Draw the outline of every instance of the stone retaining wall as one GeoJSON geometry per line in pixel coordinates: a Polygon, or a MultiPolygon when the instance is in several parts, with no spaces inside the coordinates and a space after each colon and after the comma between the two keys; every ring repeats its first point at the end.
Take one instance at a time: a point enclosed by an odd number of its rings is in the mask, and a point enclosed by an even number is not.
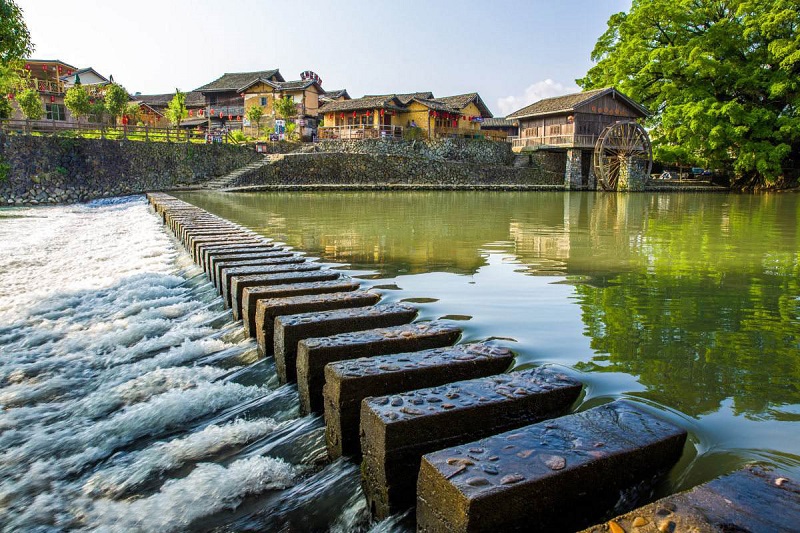
{"type": "Polygon", "coordinates": [[[355,186],[408,185],[424,186],[429,185],[448,187],[489,186],[533,186],[538,185],[563,186],[563,177],[534,168],[515,168],[511,166],[491,165],[475,163],[432,160],[426,158],[391,155],[376,155],[344,153],[287,154],[281,159],[243,175],[232,185],[237,187],[252,186],[344,185],[355,186]]]}
{"type": "Polygon", "coordinates": [[[453,161],[477,163],[496,165],[510,165],[514,158],[510,143],[490,141],[481,139],[445,138],[447,139],[407,141],[403,140],[386,140],[376,139],[354,140],[322,140],[310,145],[305,146],[298,151],[309,153],[329,152],[372,155],[390,155],[425,158],[429,160],[442,161],[453,161]]]}
{"type": "Polygon", "coordinates": [[[0,135],[0,206],[80,202],[102,197],[118,196],[199,183],[228,173],[258,159],[251,147],[217,144],[210,145],[106,140],[59,137],[7,136],[0,135]]]}

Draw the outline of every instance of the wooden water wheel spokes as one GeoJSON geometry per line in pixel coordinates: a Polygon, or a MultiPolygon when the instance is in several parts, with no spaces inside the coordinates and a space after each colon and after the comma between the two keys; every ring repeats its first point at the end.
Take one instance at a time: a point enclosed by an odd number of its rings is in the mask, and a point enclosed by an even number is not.
{"type": "Polygon", "coordinates": [[[619,121],[603,129],[596,143],[594,153],[594,170],[599,184],[604,190],[612,191],[617,189],[620,173],[632,171],[648,176],[652,168],[652,149],[649,137],[646,131],[639,123],[632,121],[619,121]]]}

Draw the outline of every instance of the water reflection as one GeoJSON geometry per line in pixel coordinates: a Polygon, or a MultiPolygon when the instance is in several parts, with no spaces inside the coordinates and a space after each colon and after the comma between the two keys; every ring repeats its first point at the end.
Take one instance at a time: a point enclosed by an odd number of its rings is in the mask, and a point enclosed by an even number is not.
{"type": "Polygon", "coordinates": [[[500,335],[517,341],[518,364],[551,362],[581,370],[603,395],[636,395],[678,410],[696,419],[725,415],[733,430],[707,435],[715,454],[746,447],[748,457],[759,455],[753,441],[734,437],[755,422],[764,440],[759,446],[773,456],[786,455],[797,466],[800,443],[795,443],[800,402],[800,195],[599,194],[452,192],[240,193],[236,194],[194,193],[181,195],[190,202],[329,260],[376,272],[375,286],[395,285],[402,291],[384,290],[387,300],[419,299],[422,318],[456,317],[468,340],[500,335]],[[608,381],[606,377],[622,375],[634,379],[608,381]]]}

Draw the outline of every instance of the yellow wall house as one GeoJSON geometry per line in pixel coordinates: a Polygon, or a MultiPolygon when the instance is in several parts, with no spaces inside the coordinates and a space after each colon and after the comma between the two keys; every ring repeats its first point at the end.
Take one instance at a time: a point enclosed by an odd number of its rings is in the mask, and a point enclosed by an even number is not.
{"type": "Polygon", "coordinates": [[[326,102],[321,109],[325,117],[325,127],[320,129],[320,138],[342,138],[399,137],[403,135],[403,131],[409,128],[419,128],[423,136],[429,138],[454,136],[467,137],[485,137],[487,133],[480,131],[480,124],[484,118],[491,118],[492,114],[482,101],[477,93],[435,98],[431,92],[382,95],[367,95],[362,98],[345,101],[326,102]]]}
{"type": "MultiPolygon", "coordinates": [[[[239,89],[244,98],[245,117],[250,108],[257,106],[262,109],[263,117],[260,122],[260,128],[273,128],[276,116],[274,108],[274,100],[289,97],[293,99],[296,107],[296,117],[304,129],[303,135],[311,135],[312,131],[316,131],[316,126],[320,105],[320,96],[325,94],[317,77],[291,81],[276,81],[259,78],[239,89]]],[[[249,135],[258,136],[256,125],[247,120],[246,125],[249,135]]]]}

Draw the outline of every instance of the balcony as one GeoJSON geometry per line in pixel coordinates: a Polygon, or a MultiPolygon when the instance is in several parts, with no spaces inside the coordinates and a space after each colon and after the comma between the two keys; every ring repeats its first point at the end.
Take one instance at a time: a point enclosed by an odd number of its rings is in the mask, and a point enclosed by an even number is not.
{"type": "Polygon", "coordinates": [[[580,135],[568,133],[563,134],[536,136],[527,136],[509,137],[508,139],[512,144],[512,149],[519,151],[526,148],[534,150],[552,148],[585,148],[590,149],[594,148],[597,139],[597,135],[580,135]]]}
{"type": "Polygon", "coordinates": [[[50,80],[33,78],[28,80],[28,87],[43,93],[61,94],[65,93],[65,86],[63,82],[59,80],[50,80]]]}
{"type": "Polygon", "coordinates": [[[386,139],[398,139],[402,138],[403,128],[399,126],[385,125],[378,126],[372,125],[348,125],[344,126],[318,127],[318,139],[325,139],[353,140],[364,139],[375,139],[379,138],[386,139]]]}

